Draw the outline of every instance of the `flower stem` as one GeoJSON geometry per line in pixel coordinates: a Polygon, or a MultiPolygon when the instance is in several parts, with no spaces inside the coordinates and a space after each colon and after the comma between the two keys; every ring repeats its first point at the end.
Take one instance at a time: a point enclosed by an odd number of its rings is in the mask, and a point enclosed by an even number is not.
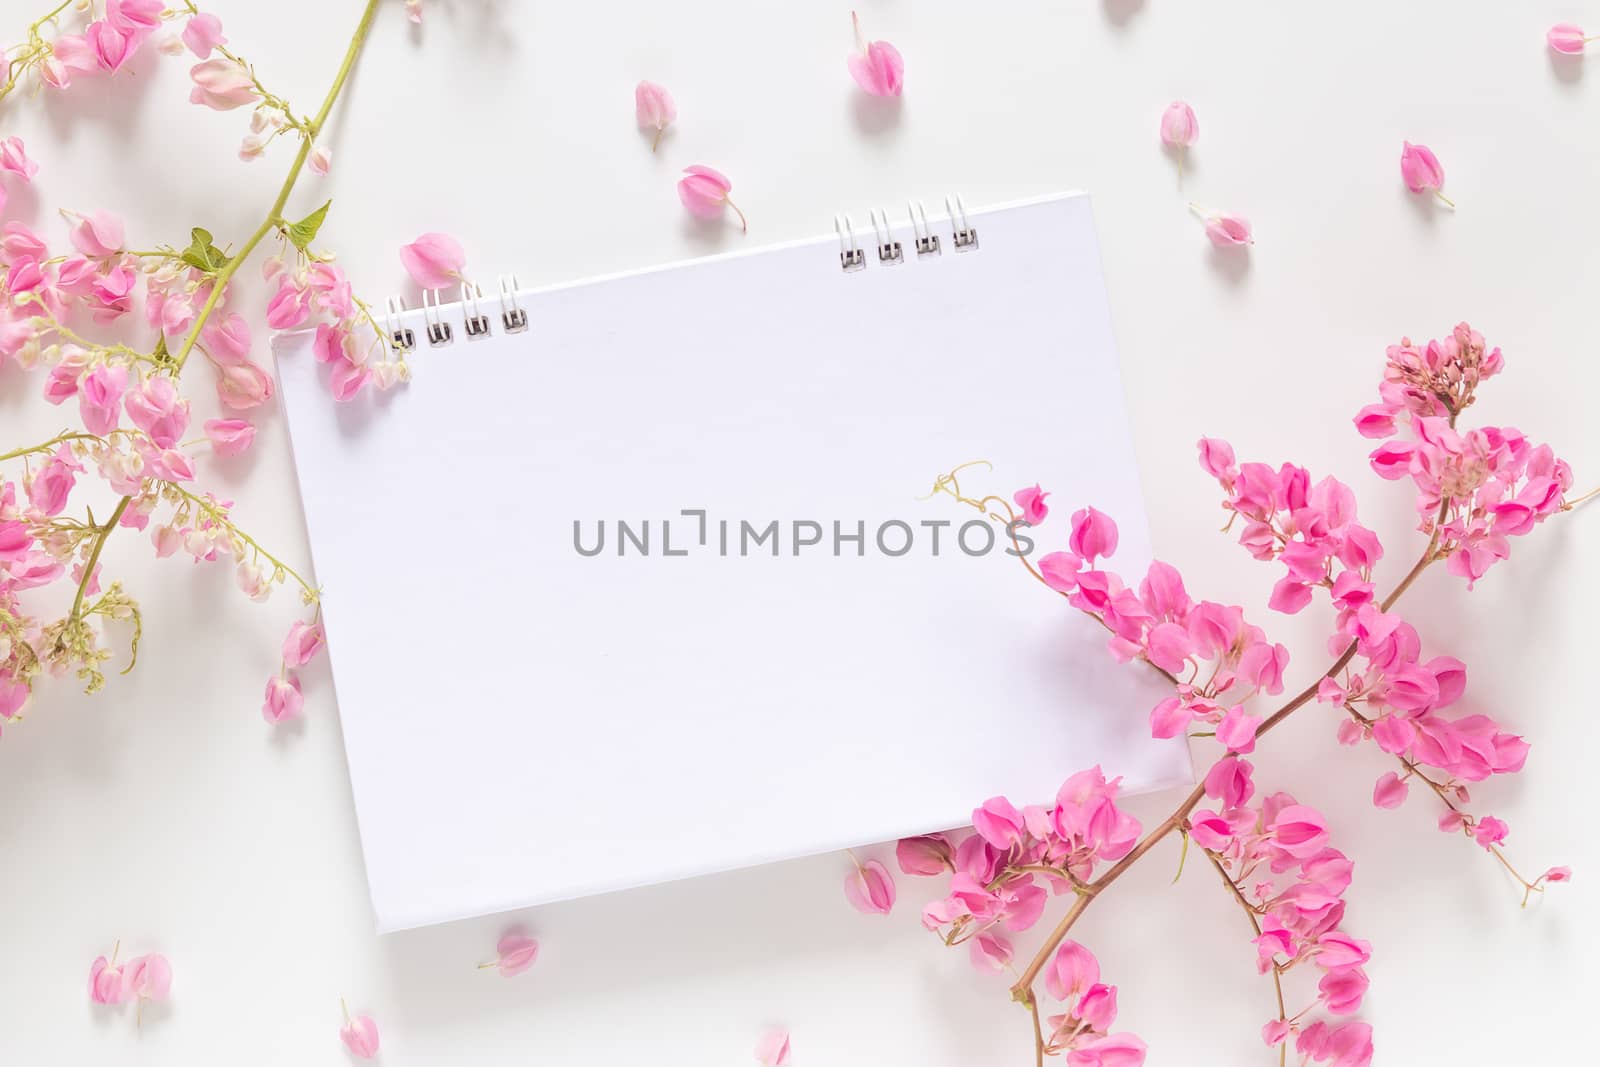
{"type": "MultiPolygon", "coordinates": [[[[312,119],[288,174],[265,218],[244,245],[215,276],[210,294],[175,357],[171,374],[174,378],[178,377],[203,328],[225,291],[227,284],[260,242],[280,221],[283,210],[310,153],[313,139],[320,131],[345,84],[368,35],[380,0],[368,0],[331,86],[316,116],[312,119]]],[[[132,498],[125,496],[120,501],[112,520],[101,529],[91,554],[91,566],[87,567],[78,588],[71,617],[77,619],[92,571],[92,561],[98,559],[105,542],[132,498]]],[[[296,575],[296,579],[309,590],[310,585],[296,575]]],[[[1,98],[10,88],[9,84],[0,93],[1,98]]]]}

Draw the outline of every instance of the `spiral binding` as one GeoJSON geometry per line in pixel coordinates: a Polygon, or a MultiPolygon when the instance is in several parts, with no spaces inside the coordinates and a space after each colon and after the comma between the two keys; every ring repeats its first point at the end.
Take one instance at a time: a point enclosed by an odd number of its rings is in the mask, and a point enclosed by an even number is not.
{"type": "MultiPolygon", "coordinates": [[[[868,213],[879,263],[886,266],[900,265],[906,262],[902,243],[897,239],[887,210],[875,209],[868,213]]],[[[908,201],[907,212],[912,234],[912,244],[919,259],[940,255],[942,251],[940,236],[933,230],[922,202],[908,201]]],[[[951,227],[951,246],[958,254],[979,248],[977,231],[968,218],[962,198],[958,194],[946,199],[946,208],[951,227]]],[[[864,269],[867,264],[865,249],[858,240],[849,215],[835,215],[834,224],[839,243],[839,260],[843,271],[852,272],[864,269]]]]}
{"type": "MultiPolygon", "coordinates": [[[[906,251],[886,210],[872,209],[868,214],[878,261],[883,267],[906,264],[906,251]]],[[[469,342],[492,334],[492,319],[484,310],[484,293],[476,283],[462,282],[459,295],[463,330],[469,342]]],[[[416,336],[404,320],[413,311],[400,296],[387,299],[381,327],[394,351],[402,355],[416,349],[416,336]]],[[[454,343],[453,325],[445,319],[439,289],[423,290],[421,309],[422,331],[431,347],[441,347],[454,343]]],[[[918,260],[942,255],[941,235],[935,232],[922,201],[907,201],[907,216],[912,234],[911,244],[918,260]]],[[[530,318],[520,302],[517,276],[513,274],[498,276],[499,317],[505,334],[527,331],[530,318]]],[[[867,267],[867,254],[847,213],[834,216],[841,269],[849,274],[867,267]]],[[[970,223],[962,197],[957,194],[945,198],[945,204],[950,226],[950,248],[959,253],[979,248],[977,229],[970,223]]]]}

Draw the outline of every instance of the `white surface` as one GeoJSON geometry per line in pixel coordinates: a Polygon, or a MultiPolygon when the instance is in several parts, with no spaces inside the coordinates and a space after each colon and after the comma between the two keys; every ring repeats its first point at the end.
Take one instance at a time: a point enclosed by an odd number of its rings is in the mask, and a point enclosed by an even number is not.
{"type": "MultiPolygon", "coordinates": [[[[420,35],[387,9],[335,126],[335,172],[297,195],[297,209],[336,196],[326,233],[363,291],[379,298],[401,277],[395,248],[428,228],[457,232],[483,275],[513,268],[535,286],[818,232],[833,213],[962,190],[971,202],[997,202],[1071,185],[1093,191],[1157,553],[1184,568],[1193,590],[1258,606],[1276,577],[1216,532],[1215,490],[1192,461],[1199,433],[1227,434],[1247,456],[1295,460],[1349,479],[1391,550],[1379,580],[1392,581],[1416,548],[1406,490],[1371,476],[1347,418],[1373,395],[1384,345],[1404,334],[1435,336],[1466,316],[1507,350],[1507,370],[1472,413],[1552,441],[1589,487],[1600,478],[1593,298],[1600,287],[1598,68],[1550,63],[1541,36],[1551,22],[1600,18],[1592,4],[1359,0],[1336,8],[1276,3],[864,3],[865,23],[906,53],[908,91],[896,121],[856,95],[844,69],[849,11],[818,3],[430,3],[420,35]],[[684,220],[671,186],[677,167],[697,161],[725,168],[755,229],[703,231],[684,220]],[[1459,213],[1439,211],[1400,187],[1397,154],[1406,137],[1439,151],[1459,213]],[[672,86],[684,116],[654,158],[632,124],[631,85],[644,75],[672,86]],[[1160,108],[1179,95],[1196,104],[1203,132],[1182,192],[1155,139],[1160,108]],[[1209,251],[1184,197],[1249,215],[1260,242],[1242,262],[1209,251]]],[[[59,688],[0,743],[5,914],[0,931],[0,1062],[340,1064],[338,994],[379,1017],[389,1064],[746,1063],[760,1027],[779,1020],[794,1028],[797,1066],[1026,1064],[1026,1017],[915,922],[928,884],[904,882],[895,916],[869,921],[842,901],[843,857],[826,857],[539,910],[528,918],[547,946],[534,972],[508,983],[471,967],[491,953],[499,919],[375,939],[326,668],[310,673],[304,731],[275,736],[256,711],[294,605],[242,603],[228,575],[150,559],[145,543],[115,539],[107,559],[149,606],[140,667],[91,701],[59,688]],[[88,961],[119,935],[131,950],[165,950],[178,970],[172,1008],[135,1035],[130,1017],[100,1022],[83,995],[88,961]]],[[[1591,948],[1600,938],[1600,849],[1587,812],[1598,733],[1591,682],[1600,513],[1590,511],[1543,527],[1469,596],[1444,573],[1428,574],[1403,603],[1430,645],[1471,665],[1467,702],[1525,730],[1535,746],[1523,775],[1474,789],[1477,806],[1511,822],[1511,854],[1530,868],[1571,862],[1580,880],[1522,913],[1506,880],[1480,852],[1437,833],[1426,797],[1382,813],[1367,800],[1381,760],[1334,747],[1331,724],[1312,707],[1261,747],[1260,776],[1324,808],[1358,865],[1347,926],[1376,945],[1369,1002],[1383,1065],[1581,1062],[1591,1051],[1581,1025],[1600,990],[1591,948]]],[[[150,56],[118,97],[9,106],[3,122],[40,156],[51,201],[128,213],[135,239],[179,241],[195,223],[238,241],[272,198],[287,155],[241,167],[232,157],[245,120],[187,106],[181,60],[152,75],[150,56]]],[[[1121,989],[1122,1023],[1151,1041],[1154,1066],[1223,1067],[1268,1062],[1255,1036],[1271,1002],[1235,909],[1200,867],[1169,887],[1176,849],[1165,847],[1090,911],[1080,929],[1121,989]]],[[[229,33],[272,85],[308,110],[326,87],[352,19],[312,0],[221,2],[229,33]]],[[[271,419],[253,460],[203,473],[235,494],[252,532],[301,561],[306,549],[280,420],[271,419]]],[[[1327,617],[1262,618],[1295,653],[1291,682],[1314,676],[1327,617]]],[[[0,375],[0,417],[8,438],[49,434],[61,420],[0,375]]],[[[1028,417],[1072,407],[1019,386],[1015,409],[1028,417]]],[[[38,5],[5,0],[0,35],[13,36],[38,5]]],[[[1168,797],[1136,804],[1147,824],[1165,813],[1168,797]]]]}
{"type": "Polygon", "coordinates": [[[1159,677],[1103,670],[1105,631],[1062,603],[1044,612],[1001,530],[945,494],[922,500],[938,473],[984,457],[994,464],[963,479],[974,497],[1040,481],[1127,519],[1120,557],[1141,574],[1151,557],[1088,198],[1078,194],[969,215],[981,247],[957,254],[943,220],[945,255],[843,272],[836,235],[518,296],[528,328],[504,332],[497,297],[479,305],[491,332],[469,338],[459,303],[439,314],[454,340],[432,347],[420,311],[401,317],[416,338],[410,387],[333,404],[308,330],[274,343],[324,617],[377,928],[384,932],[864,845],[967,824],[975,797],[1054,798],[1064,765],[1101,766],[1133,792],[1193,782],[1183,742],[1154,741],[1132,709],[1163,698],[1159,677]],[[1008,406],[1017,379],[1046,395],[1085,397],[1083,414],[1071,419],[975,419],[1008,406]],[[376,538],[371,517],[413,499],[419,521],[391,524],[376,538]],[[442,548],[440,535],[466,526],[478,551],[442,548]],[[419,486],[449,486],[436,519],[419,486]],[[1109,444],[1107,463],[1081,462],[1109,444]]]}

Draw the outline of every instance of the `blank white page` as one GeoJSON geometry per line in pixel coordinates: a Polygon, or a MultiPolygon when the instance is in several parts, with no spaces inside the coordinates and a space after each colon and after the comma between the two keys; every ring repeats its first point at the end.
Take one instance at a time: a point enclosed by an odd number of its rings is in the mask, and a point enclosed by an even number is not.
{"type": "Polygon", "coordinates": [[[380,930],[389,931],[966,825],[973,807],[994,794],[1045,802],[1071,772],[1097,763],[1137,791],[1189,780],[1185,743],[1150,740],[1146,717],[1161,693],[1140,670],[1112,662],[1101,631],[1000,550],[967,556],[955,535],[977,513],[929,491],[937,474],[982,458],[962,488],[1006,495],[1036,481],[1053,493],[1036,554],[1065,546],[1070,511],[1090,503],[1118,519],[1122,546],[1113,563],[1137,580],[1150,554],[1088,197],[1069,194],[970,214],[980,246],[957,254],[948,221],[935,219],[943,254],[919,259],[904,226],[905,263],[882,265],[868,229],[865,270],[842,271],[834,236],[521,294],[528,329],[507,334],[491,297],[489,337],[466,338],[459,306],[444,309],[454,343],[431,348],[419,312],[406,319],[417,340],[410,385],[336,405],[302,331],[274,343],[325,622],[371,894],[380,930]],[[757,535],[777,520],[777,542],[742,545],[743,522],[757,535]],[[635,544],[648,522],[648,555],[635,544]]]}

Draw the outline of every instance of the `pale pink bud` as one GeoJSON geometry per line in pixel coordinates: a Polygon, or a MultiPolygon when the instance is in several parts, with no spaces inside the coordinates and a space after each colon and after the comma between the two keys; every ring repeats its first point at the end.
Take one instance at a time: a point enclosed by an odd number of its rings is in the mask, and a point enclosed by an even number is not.
{"type": "Polygon", "coordinates": [[[1395,773],[1391,771],[1380,777],[1375,786],[1372,799],[1375,806],[1386,809],[1393,809],[1399,807],[1407,797],[1410,786],[1395,773]]]}
{"type": "Polygon", "coordinates": [[[271,582],[260,566],[250,561],[244,561],[239,564],[236,570],[236,581],[241,590],[253,600],[260,601],[267,599],[271,590],[271,582]]]}
{"type": "Polygon", "coordinates": [[[152,540],[158,558],[167,558],[174,554],[182,544],[183,539],[181,533],[175,527],[162,525],[155,527],[152,531],[152,540]]]}
{"type": "Polygon", "coordinates": [[[1570,867],[1564,866],[1556,866],[1549,869],[1538,878],[1536,882],[1562,883],[1571,881],[1572,875],[1570,867]]]}
{"type": "Polygon", "coordinates": [[[1546,39],[1549,50],[1564,55],[1581,55],[1585,50],[1588,39],[1581,28],[1574,24],[1556,24],[1548,31],[1546,39]]]}
{"type": "Polygon", "coordinates": [[[845,880],[845,894],[851,905],[859,911],[869,914],[890,914],[896,898],[895,883],[887,869],[877,860],[868,860],[865,864],[856,862],[852,871],[845,880]]]}
{"type": "Polygon", "coordinates": [[[900,53],[893,45],[885,41],[867,42],[863,36],[858,15],[852,11],[852,20],[859,53],[851,55],[847,61],[849,72],[860,88],[871,95],[885,97],[902,95],[904,84],[904,63],[900,53]]]}
{"type": "Polygon", "coordinates": [[[230,110],[256,102],[260,99],[249,73],[239,62],[223,57],[206,60],[193,66],[189,72],[194,85],[190,95],[190,101],[219,111],[230,110]]]}
{"type": "Polygon", "coordinates": [[[124,399],[124,408],[135,425],[146,433],[157,447],[166,450],[177,446],[189,424],[189,402],[181,397],[171,377],[163,375],[153,375],[141,382],[137,388],[129,390],[124,399]]]}
{"type": "Polygon", "coordinates": [[[203,425],[204,432],[211,444],[215,455],[226,458],[236,456],[248,450],[255,437],[256,429],[250,422],[242,419],[209,419],[203,425]]]}
{"type": "Polygon", "coordinates": [[[1404,142],[1401,160],[1401,171],[1403,180],[1411,192],[1431,192],[1447,205],[1454,206],[1440,191],[1444,180],[1444,173],[1441,164],[1433,152],[1426,146],[1404,142]]]}
{"type": "Polygon", "coordinates": [[[1439,817],[1437,825],[1440,832],[1451,833],[1461,832],[1465,824],[1465,818],[1459,811],[1448,810],[1439,817]]]}
{"type": "Polygon", "coordinates": [[[1198,122],[1193,108],[1185,102],[1175,101],[1166,108],[1162,115],[1160,126],[1161,141],[1166,145],[1184,148],[1191,146],[1196,142],[1198,135],[1198,122]]]}
{"type": "Polygon", "coordinates": [[[252,338],[248,323],[239,313],[230,313],[224,318],[212,317],[201,331],[200,340],[207,354],[217,363],[224,366],[234,366],[246,362],[251,348],[252,338]]]}
{"type": "Polygon", "coordinates": [[[439,233],[425,233],[412,242],[400,248],[400,257],[403,265],[414,281],[423,289],[441,289],[461,280],[461,272],[464,267],[465,257],[462,247],[453,237],[439,233]]]}
{"type": "Polygon", "coordinates": [[[267,143],[264,138],[254,133],[247,133],[241,141],[237,155],[241,161],[249,162],[259,158],[264,152],[267,143]]]}
{"type": "Polygon", "coordinates": [[[1073,1009],[1072,1014],[1086,1023],[1091,1029],[1102,1032],[1108,1031],[1115,1020],[1117,1013],[1117,987],[1097,983],[1085,991],[1073,1009]]]}
{"type": "Polygon", "coordinates": [[[324,145],[318,144],[313,149],[307,158],[307,168],[314,174],[318,176],[324,176],[328,173],[331,166],[331,150],[324,145]]]}
{"type": "Polygon", "coordinates": [[[167,56],[178,56],[184,54],[188,50],[181,36],[173,33],[167,33],[160,36],[157,40],[157,50],[167,56]]]}
{"type": "Polygon", "coordinates": [[[300,717],[303,706],[303,698],[298,679],[292,675],[285,676],[273,676],[267,683],[262,711],[263,717],[270,725],[300,717]]]}
{"type": "Polygon", "coordinates": [[[791,1039],[788,1031],[781,1028],[774,1028],[765,1032],[759,1040],[755,1048],[755,1059],[763,1067],[787,1067],[790,1061],[791,1049],[791,1039]]]}
{"type": "Polygon", "coordinates": [[[652,142],[652,152],[657,147],[666,127],[676,119],[677,113],[674,101],[670,94],[663,86],[642,79],[635,88],[637,124],[643,129],[652,129],[656,132],[652,142]]]}
{"type": "Polygon", "coordinates": [[[684,169],[685,177],[678,182],[679,199],[690,214],[702,219],[714,219],[721,216],[725,208],[731,207],[739,217],[742,231],[747,231],[747,223],[742,213],[729,197],[731,182],[717,170],[701,165],[695,165],[684,169]]]}

